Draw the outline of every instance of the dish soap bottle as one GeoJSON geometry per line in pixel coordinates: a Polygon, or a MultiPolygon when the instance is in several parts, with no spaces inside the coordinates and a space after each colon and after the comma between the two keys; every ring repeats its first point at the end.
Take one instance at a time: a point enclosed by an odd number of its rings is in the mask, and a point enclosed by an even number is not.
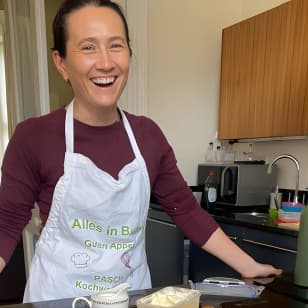
{"type": "Polygon", "coordinates": [[[214,209],[214,203],[216,202],[217,198],[217,186],[215,182],[214,173],[213,169],[212,171],[211,169],[206,179],[204,187],[202,202],[202,207],[206,209],[210,212],[212,212],[214,209]]]}

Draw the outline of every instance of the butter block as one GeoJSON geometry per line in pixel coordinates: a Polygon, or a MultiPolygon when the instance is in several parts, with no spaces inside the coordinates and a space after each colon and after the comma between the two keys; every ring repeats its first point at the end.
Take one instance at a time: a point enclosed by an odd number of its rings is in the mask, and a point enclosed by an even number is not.
{"type": "Polygon", "coordinates": [[[153,308],[159,307],[182,308],[198,308],[201,294],[198,290],[195,290],[177,287],[169,286],[171,287],[166,287],[155,292],[151,294],[141,298],[136,301],[137,308],[153,308]]]}

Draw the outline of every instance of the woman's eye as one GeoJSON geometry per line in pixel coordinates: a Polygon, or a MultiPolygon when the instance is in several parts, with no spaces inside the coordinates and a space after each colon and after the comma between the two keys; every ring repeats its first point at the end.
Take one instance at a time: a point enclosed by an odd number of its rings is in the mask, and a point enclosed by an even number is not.
{"type": "Polygon", "coordinates": [[[82,46],[81,49],[82,51],[87,52],[94,52],[95,51],[95,47],[91,45],[85,45],[87,46],[82,46]]]}
{"type": "Polygon", "coordinates": [[[122,45],[124,44],[114,43],[109,47],[113,50],[120,51],[121,50],[126,46],[122,45]]]}

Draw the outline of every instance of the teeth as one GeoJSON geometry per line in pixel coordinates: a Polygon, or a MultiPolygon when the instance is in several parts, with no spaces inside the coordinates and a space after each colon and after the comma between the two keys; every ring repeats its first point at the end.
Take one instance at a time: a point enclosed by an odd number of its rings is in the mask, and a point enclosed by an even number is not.
{"type": "Polygon", "coordinates": [[[115,81],[115,77],[106,77],[102,78],[93,78],[92,81],[97,84],[104,85],[111,84],[115,81]]]}

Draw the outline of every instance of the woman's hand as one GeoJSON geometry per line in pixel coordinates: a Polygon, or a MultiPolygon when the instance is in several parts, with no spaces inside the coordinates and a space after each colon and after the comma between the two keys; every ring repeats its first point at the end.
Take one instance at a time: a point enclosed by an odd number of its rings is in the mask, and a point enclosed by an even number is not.
{"type": "Polygon", "coordinates": [[[0,256],[0,274],[2,272],[6,264],[3,258],[0,256]]]}
{"type": "Polygon", "coordinates": [[[281,274],[282,270],[267,264],[263,264],[255,261],[253,257],[249,255],[245,252],[225,235],[225,233],[218,227],[207,241],[202,248],[206,251],[214,255],[234,269],[244,277],[247,278],[265,277],[272,276],[277,276],[281,274]]]}
{"type": "Polygon", "coordinates": [[[273,267],[272,265],[255,262],[255,265],[243,270],[241,274],[243,278],[253,278],[260,277],[277,276],[281,275],[283,271],[280,269],[273,267]]]}

